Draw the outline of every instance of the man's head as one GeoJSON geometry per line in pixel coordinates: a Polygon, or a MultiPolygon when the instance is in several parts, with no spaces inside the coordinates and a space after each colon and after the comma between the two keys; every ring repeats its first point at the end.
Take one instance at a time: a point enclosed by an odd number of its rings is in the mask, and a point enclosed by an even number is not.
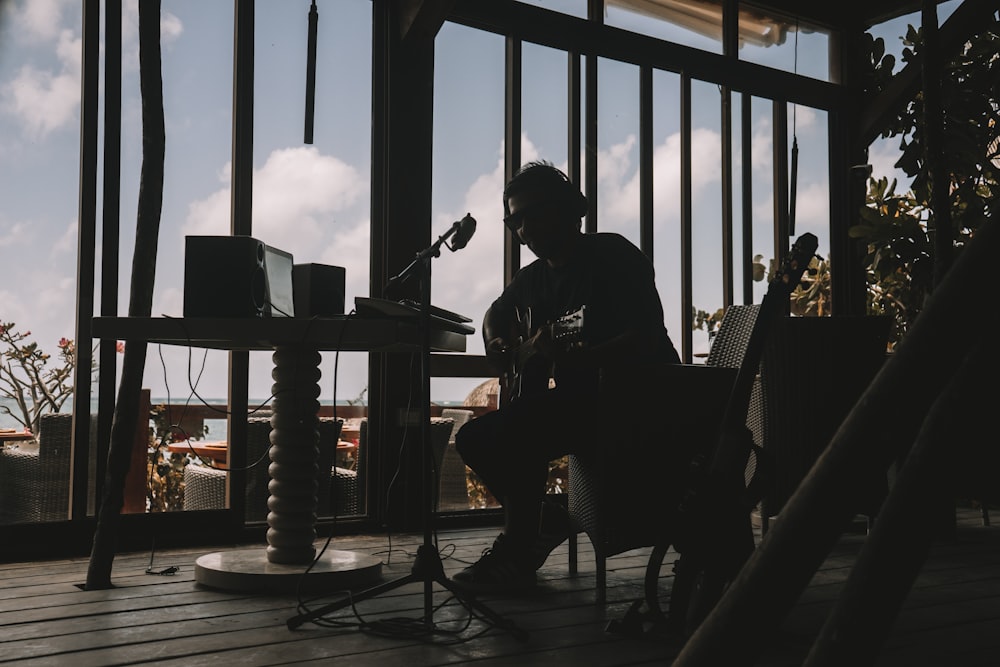
{"type": "Polygon", "coordinates": [[[535,255],[543,259],[551,259],[563,249],[569,240],[579,233],[582,218],[587,212],[587,199],[564,173],[548,162],[538,161],[523,165],[509,181],[503,193],[504,211],[504,222],[535,255]]]}

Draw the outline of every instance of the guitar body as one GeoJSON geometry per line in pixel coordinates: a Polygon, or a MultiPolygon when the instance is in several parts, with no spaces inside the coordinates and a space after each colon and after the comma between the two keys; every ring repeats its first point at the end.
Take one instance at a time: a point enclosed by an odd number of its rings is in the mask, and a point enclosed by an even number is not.
{"type": "Polygon", "coordinates": [[[505,372],[500,376],[501,404],[505,404],[522,396],[540,393],[548,389],[554,370],[552,362],[543,355],[538,353],[532,344],[533,339],[543,327],[550,339],[566,349],[575,346],[581,345],[584,322],[585,305],[578,309],[567,313],[537,328],[533,328],[531,311],[518,312],[518,319],[509,338],[515,342],[507,351],[508,358],[505,372]]]}

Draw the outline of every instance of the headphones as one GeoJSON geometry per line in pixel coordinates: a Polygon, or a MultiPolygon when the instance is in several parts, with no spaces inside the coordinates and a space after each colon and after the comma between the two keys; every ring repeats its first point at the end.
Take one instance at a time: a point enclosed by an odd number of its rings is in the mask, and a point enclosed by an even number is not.
{"type": "Polygon", "coordinates": [[[579,219],[586,215],[588,208],[587,198],[565,173],[547,161],[534,161],[523,165],[508,182],[503,194],[504,214],[505,220],[510,216],[509,197],[527,189],[548,191],[547,196],[554,202],[562,206],[572,213],[575,219],[579,219]]]}

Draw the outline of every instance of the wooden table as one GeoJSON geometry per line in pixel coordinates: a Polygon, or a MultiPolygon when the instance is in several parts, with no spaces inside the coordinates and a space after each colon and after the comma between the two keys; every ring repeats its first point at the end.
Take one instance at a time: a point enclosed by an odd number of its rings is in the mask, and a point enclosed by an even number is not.
{"type": "Polygon", "coordinates": [[[227,442],[181,441],[170,443],[167,448],[169,452],[187,455],[194,455],[210,461],[215,465],[220,465],[225,466],[227,462],[228,445],[227,442]]]}
{"type": "Polygon", "coordinates": [[[35,435],[29,431],[25,430],[20,431],[12,430],[6,430],[0,429],[0,445],[6,444],[8,442],[15,442],[33,440],[35,439],[35,435]]]}
{"type": "MultiPolygon", "coordinates": [[[[228,461],[228,442],[180,441],[168,444],[167,448],[170,453],[176,453],[189,456],[197,456],[207,460],[216,466],[226,466],[228,461]]],[[[349,468],[353,468],[354,453],[358,447],[356,442],[341,440],[337,443],[337,466],[349,468]]]]}
{"type": "Polygon", "coordinates": [[[353,443],[357,445],[360,439],[361,418],[349,418],[345,420],[343,425],[342,425],[340,438],[353,443]]]}

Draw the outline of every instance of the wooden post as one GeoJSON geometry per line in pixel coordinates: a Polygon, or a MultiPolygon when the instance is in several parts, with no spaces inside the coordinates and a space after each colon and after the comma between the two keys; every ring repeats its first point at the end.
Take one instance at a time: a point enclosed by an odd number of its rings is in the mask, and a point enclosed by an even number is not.
{"type": "Polygon", "coordinates": [[[130,464],[125,482],[123,513],[145,513],[148,477],[149,419],[151,403],[149,388],[141,390],[130,464]]]}

